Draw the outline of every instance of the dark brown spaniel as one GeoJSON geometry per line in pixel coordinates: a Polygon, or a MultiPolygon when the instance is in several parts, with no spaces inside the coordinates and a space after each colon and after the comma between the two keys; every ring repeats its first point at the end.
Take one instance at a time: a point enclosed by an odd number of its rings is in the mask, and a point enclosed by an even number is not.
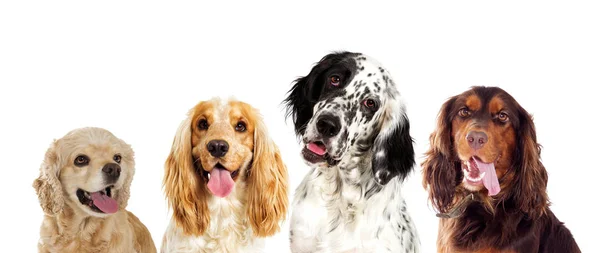
{"type": "Polygon", "coordinates": [[[535,128],[531,116],[516,101],[511,95],[498,87],[474,87],[469,90],[448,100],[442,107],[439,115],[437,128],[430,138],[430,148],[423,163],[423,185],[429,192],[429,197],[440,218],[437,246],[439,252],[581,252],[570,232],[555,216],[550,209],[546,190],[548,175],[540,159],[540,147],[536,140],[535,128]]]}

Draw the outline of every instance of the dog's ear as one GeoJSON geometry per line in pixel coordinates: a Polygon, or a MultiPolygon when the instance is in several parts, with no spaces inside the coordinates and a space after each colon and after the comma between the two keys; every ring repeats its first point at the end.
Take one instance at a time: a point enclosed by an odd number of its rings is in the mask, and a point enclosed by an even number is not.
{"type": "Polygon", "coordinates": [[[122,159],[121,164],[126,164],[128,169],[132,172],[126,177],[122,188],[118,192],[118,203],[119,209],[123,210],[127,207],[128,201],[130,197],[130,189],[131,185],[135,172],[135,160],[134,156],[135,156],[134,152],[130,145],[119,139],[119,145],[121,145],[121,150],[124,150],[124,153],[120,155],[122,155],[122,159]]]}
{"type": "Polygon", "coordinates": [[[210,222],[210,216],[207,201],[210,196],[204,180],[196,171],[192,154],[192,142],[191,138],[193,125],[192,121],[194,114],[192,109],[189,114],[187,119],[182,122],[177,132],[172,145],[171,151],[165,163],[165,175],[163,183],[169,204],[173,211],[173,215],[179,227],[183,228],[185,234],[198,236],[204,233],[210,222]]]}
{"type": "Polygon", "coordinates": [[[33,186],[38,196],[40,204],[45,214],[53,216],[62,211],[64,205],[64,201],[62,187],[59,178],[61,159],[58,154],[57,147],[57,140],[49,147],[45,155],[45,158],[40,168],[40,173],[38,178],[34,181],[33,186]]]}
{"type": "Polygon", "coordinates": [[[372,166],[375,179],[379,184],[384,185],[388,183],[393,177],[398,176],[402,181],[412,170],[415,162],[414,157],[414,153],[413,140],[410,135],[410,127],[408,118],[405,113],[405,108],[402,102],[395,98],[384,111],[382,117],[384,118],[382,127],[374,142],[373,149],[372,166]]]}
{"type": "Polygon", "coordinates": [[[460,182],[460,174],[457,172],[460,168],[460,163],[453,162],[454,150],[452,139],[452,115],[451,111],[457,98],[458,97],[454,97],[443,103],[437,119],[437,124],[436,128],[430,137],[430,146],[426,154],[425,160],[422,164],[423,170],[423,187],[428,190],[430,200],[434,208],[438,211],[443,213],[447,212],[450,205],[452,204],[456,187],[460,182]]]}
{"type": "Polygon", "coordinates": [[[536,132],[533,120],[529,113],[514,101],[518,106],[518,126],[516,129],[516,135],[517,145],[513,157],[514,162],[513,167],[516,171],[514,187],[511,187],[510,194],[520,209],[526,213],[533,217],[539,217],[545,212],[545,208],[548,204],[548,197],[546,192],[548,176],[546,171],[540,159],[541,149],[540,145],[537,143],[536,132]]]}
{"type": "Polygon", "coordinates": [[[348,53],[344,52],[339,53],[334,53],[324,56],[318,63],[314,65],[309,74],[296,80],[288,93],[288,97],[284,100],[287,110],[286,117],[292,117],[294,124],[296,135],[300,136],[303,135],[307,125],[313,115],[313,109],[316,104],[317,103],[324,84],[324,80],[323,73],[332,66],[335,62],[339,61],[341,56],[348,53]]]}
{"type": "Polygon", "coordinates": [[[285,219],[288,206],[288,175],[286,167],[282,160],[281,155],[278,148],[268,135],[266,127],[257,112],[253,112],[255,113],[254,145],[253,160],[248,177],[248,197],[247,214],[255,235],[261,237],[271,236],[280,230],[280,223],[285,219]]]}

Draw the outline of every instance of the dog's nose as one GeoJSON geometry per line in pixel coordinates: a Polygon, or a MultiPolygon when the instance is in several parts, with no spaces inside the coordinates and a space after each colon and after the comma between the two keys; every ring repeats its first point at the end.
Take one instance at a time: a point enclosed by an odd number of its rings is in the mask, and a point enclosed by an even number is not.
{"type": "Polygon", "coordinates": [[[117,181],[115,180],[119,178],[121,172],[121,168],[119,164],[113,163],[108,163],[103,166],[102,170],[106,175],[110,182],[111,181],[117,181]]]}
{"type": "Polygon", "coordinates": [[[212,156],[217,158],[222,157],[228,152],[229,146],[227,142],[223,140],[211,140],[207,145],[207,149],[212,156]]]}
{"type": "Polygon", "coordinates": [[[317,129],[318,132],[326,137],[331,137],[337,135],[341,129],[340,123],[340,119],[331,115],[322,115],[318,120],[316,125],[317,129]]]}
{"type": "Polygon", "coordinates": [[[473,149],[477,150],[482,148],[488,140],[488,136],[483,132],[477,131],[471,131],[467,134],[466,138],[470,147],[473,149]]]}

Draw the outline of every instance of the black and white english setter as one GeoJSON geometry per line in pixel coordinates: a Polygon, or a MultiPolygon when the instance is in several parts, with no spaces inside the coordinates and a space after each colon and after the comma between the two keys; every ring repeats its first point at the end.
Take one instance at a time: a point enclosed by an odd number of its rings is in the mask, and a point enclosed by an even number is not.
{"type": "Polygon", "coordinates": [[[288,116],[292,116],[296,132],[305,146],[302,155],[311,169],[296,190],[293,205],[293,213],[290,225],[291,252],[419,252],[420,242],[414,225],[408,213],[401,191],[402,181],[411,172],[414,165],[413,143],[409,133],[409,123],[401,97],[388,71],[373,59],[359,53],[342,52],[327,55],[316,64],[308,75],[297,80],[285,101],[288,111],[288,116]]]}

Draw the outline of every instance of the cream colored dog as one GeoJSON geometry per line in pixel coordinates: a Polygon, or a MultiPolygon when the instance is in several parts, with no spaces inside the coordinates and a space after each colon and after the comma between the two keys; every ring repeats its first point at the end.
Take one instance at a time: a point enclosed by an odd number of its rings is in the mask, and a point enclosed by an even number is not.
{"type": "Polygon", "coordinates": [[[65,253],[69,252],[120,253],[156,253],[156,248],[148,230],[133,214],[125,210],[130,193],[129,189],[135,171],[133,151],[130,146],[106,130],[99,128],[80,128],[72,131],[62,138],[53,142],[46,153],[44,161],[40,169],[40,175],[33,185],[38,195],[40,203],[45,215],[41,228],[38,246],[39,252],[56,252],[65,253]]]}

